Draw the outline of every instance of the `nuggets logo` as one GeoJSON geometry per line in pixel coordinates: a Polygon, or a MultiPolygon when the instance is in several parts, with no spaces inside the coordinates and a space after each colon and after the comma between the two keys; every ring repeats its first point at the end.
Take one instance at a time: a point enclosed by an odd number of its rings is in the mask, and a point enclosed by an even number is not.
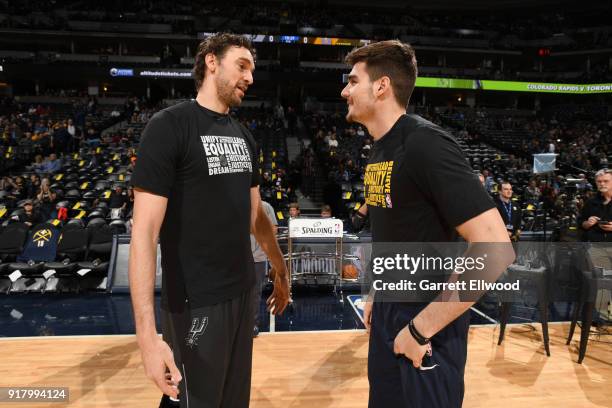
{"type": "Polygon", "coordinates": [[[366,205],[386,208],[392,208],[391,193],[391,180],[393,165],[394,161],[387,161],[383,162],[368,164],[365,171],[364,181],[366,205]]]}
{"type": "Polygon", "coordinates": [[[52,238],[52,231],[48,229],[44,229],[36,232],[33,237],[33,241],[36,242],[37,246],[39,247],[43,247],[47,241],[48,243],[51,238],[52,238]]]}

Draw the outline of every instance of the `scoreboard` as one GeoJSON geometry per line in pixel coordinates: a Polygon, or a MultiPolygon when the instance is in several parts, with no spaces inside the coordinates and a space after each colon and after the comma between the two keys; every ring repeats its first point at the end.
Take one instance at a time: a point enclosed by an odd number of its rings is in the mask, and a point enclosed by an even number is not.
{"type": "MultiPolygon", "coordinates": [[[[325,45],[334,46],[344,46],[355,47],[370,44],[373,40],[363,39],[356,39],[333,37],[320,37],[291,35],[276,35],[254,34],[243,34],[250,38],[253,43],[274,43],[297,44],[325,45]]],[[[202,40],[216,33],[211,32],[200,32],[198,35],[198,39],[202,40]]]]}

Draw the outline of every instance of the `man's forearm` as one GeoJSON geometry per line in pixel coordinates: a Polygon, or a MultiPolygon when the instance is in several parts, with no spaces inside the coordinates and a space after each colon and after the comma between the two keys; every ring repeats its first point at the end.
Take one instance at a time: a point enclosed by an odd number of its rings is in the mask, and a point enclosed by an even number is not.
{"type": "Polygon", "coordinates": [[[416,328],[425,337],[430,338],[441,330],[450,323],[456,319],[471,307],[476,302],[432,302],[425,307],[413,320],[416,328]]]}
{"type": "MultiPolygon", "coordinates": [[[[436,334],[470,308],[486,291],[479,290],[460,292],[449,290],[445,290],[436,298],[442,301],[435,301],[427,305],[414,319],[414,325],[422,335],[429,338],[436,334]]],[[[471,280],[479,280],[491,283],[496,282],[510,264],[514,261],[515,255],[512,245],[508,242],[481,242],[479,243],[470,243],[468,250],[462,255],[468,259],[480,259],[484,264],[484,268],[471,270],[460,273],[453,273],[448,281],[466,283],[471,280]]]]}
{"type": "Polygon", "coordinates": [[[154,300],[154,291],[156,260],[157,240],[152,240],[145,238],[138,237],[139,234],[134,234],[130,247],[129,270],[129,281],[131,297],[133,307],[137,338],[139,342],[150,338],[157,335],[155,323],[154,300]]]}
{"type": "Polygon", "coordinates": [[[283,273],[285,269],[279,266],[284,265],[284,259],[276,238],[272,224],[261,208],[258,213],[253,234],[259,244],[270,260],[270,261],[278,273],[283,273]]]}

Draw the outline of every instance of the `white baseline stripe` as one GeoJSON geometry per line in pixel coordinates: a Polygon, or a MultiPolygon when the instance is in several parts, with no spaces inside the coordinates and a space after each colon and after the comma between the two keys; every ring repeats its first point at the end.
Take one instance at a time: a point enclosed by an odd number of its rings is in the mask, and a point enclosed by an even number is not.
{"type": "Polygon", "coordinates": [[[182,364],[183,370],[183,378],[185,382],[185,388],[186,400],[187,408],[189,408],[189,401],[188,394],[189,396],[188,388],[186,372],[184,365],[184,363],[182,364]]]}
{"type": "Polygon", "coordinates": [[[275,315],[271,313],[270,312],[269,327],[269,331],[270,333],[274,333],[275,331],[275,315]]]}
{"type": "MultiPolygon", "coordinates": [[[[132,337],[136,338],[135,334],[110,334],[108,335],[84,335],[62,336],[35,336],[13,337],[0,337],[0,342],[5,341],[39,340],[62,339],[97,338],[111,338],[132,337]]],[[[344,330],[311,330],[307,331],[261,332],[260,335],[270,335],[274,334],[278,335],[287,334],[323,333],[359,332],[365,332],[365,329],[346,329],[344,330]]],[[[558,321],[550,322],[549,320],[548,325],[563,324],[571,323],[569,321],[558,321]]],[[[470,327],[480,327],[489,326],[492,324],[470,324],[470,327]]],[[[507,326],[524,325],[527,323],[508,323],[507,326]]]]}

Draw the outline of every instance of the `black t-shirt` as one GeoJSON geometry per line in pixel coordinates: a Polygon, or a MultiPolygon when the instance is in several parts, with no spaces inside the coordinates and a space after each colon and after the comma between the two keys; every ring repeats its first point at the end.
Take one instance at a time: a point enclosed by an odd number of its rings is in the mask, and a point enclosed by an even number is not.
{"type": "Polygon", "coordinates": [[[181,311],[187,299],[190,308],[215,304],[238,296],[254,284],[253,260],[250,245],[250,188],[259,185],[256,144],[248,130],[232,117],[208,110],[192,100],[164,109],[153,116],[144,130],[138,153],[138,157],[131,182],[134,186],[169,199],[160,234],[162,261],[162,307],[171,311],[181,311]]]}
{"type": "Polygon", "coordinates": [[[416,115],[403,115],[386,134],[373,145],[364,177],[366,203],[370,219],[373,242],[441,242],[454,241],[457,237],[455,227],[496,206],[480,183],[455,139],[440,127],[416,115]]]}
{"type": "Polygon", "coordinates": [[[120,208],[125,204],[128,200],[127,196],[122,193],[118,193],[114,191],[113,191],[110,196],[109,201],[109,208],[113,209],[120,208]]]}
{"type": "Polygon", "coordinates": [[[19,216],[19,221],[22,222],[28,222],[32,225],[36,225],[43,222],[44,220],[43,216],[37,211],[33,211],[31,214],[23,213],[19,216]]]}

